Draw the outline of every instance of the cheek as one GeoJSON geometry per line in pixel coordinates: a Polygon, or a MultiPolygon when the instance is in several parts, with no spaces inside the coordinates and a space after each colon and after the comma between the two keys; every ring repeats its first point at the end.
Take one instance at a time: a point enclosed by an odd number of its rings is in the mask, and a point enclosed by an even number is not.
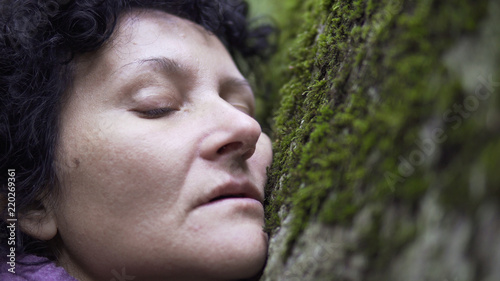
{"type": "Polygon", "coordinates": [[[185,176],[190,167],[187,156],[191,153],[180,146],[186,143],[170,138],[166,135],[131,122],[125,123],[129,126],[120,126],[118,121],[116,125],[103,128],[100,124],[94,128],[84,127],[71,131],[66,130],[62,132],[58,155],[58,175],[61,181],[61,197],[57,212],[58,230],[65,246],[64,250],[74,256],[77,261],[89,264],[107,275],[115,264],[127,264],[132,259],[146,260],[151,252],[139,252],[145,242],[168,234],[172,236],[180,219],[178,203],[185,176]],[[107,249],[98,259],[94,256],[103,249],[107,249]],[[155,236],[159,232],[164,234],[155,236]]]}
{"type": "Polygon", "coordinates": [[[184,165],[177,160],[183,158],[184,151],[173,142],[167,142],[166,138],[153,135],[128,127],[126,131],[118,128],[100,126],[98,130],[82,130],[62,135],[59,170],[63,191],[71,206],[85,204],[94,206],[97,210],[101,210],[121,217],[126,214],[134,215],[139,208],[144,209],[144,206],[154,206],[160,197],[163,201],[174,202],[179,195],[179,191],[176,187],[182,186],[183,177],[188,169],[188,165],[184,165]]]}

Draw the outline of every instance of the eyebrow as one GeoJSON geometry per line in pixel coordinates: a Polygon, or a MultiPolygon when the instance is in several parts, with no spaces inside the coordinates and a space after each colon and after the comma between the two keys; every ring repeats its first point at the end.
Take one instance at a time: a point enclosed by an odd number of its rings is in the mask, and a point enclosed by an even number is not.
{"type": "MultiPolygon", "coordinates": [[[[154,57],[143,59],[137,60],[126,64],[120,67],[113,75],[118,72],[122,69],[132,65],[148,65],[153,68],[158,68],[158,71],[166,74],[187,76],[191,69],[191,68],[173,59],[166,57],[154,57]]],[[[245,88],[249,89],[251,95],[253,96],[253,90],[251,85],[248,80],[244,78],[235,77],[223,80],[220,86],[220,91],[223,92],[228,89],[235,88],[245,88]]]]}
{"type": "MultiPolygon", "coordinates": [[[[126,64],[120,67],[118,71],[126,67],[133,65],[137,65],[141,66],[145,64],[150,65],[154,68],[158,68],[162,72],[170,74],[185,74],[189,72],[191,68],[187,66],[182,64],[176,60],[165,57],[152,57],[150,58],[137,60],[126,64]]],[[[248,87],[251,91],[252,89],[251,85],[247,79],[243,78],[229,78],[222,82],[221,88],[232,87],[248,87]]]]}
{"type": "Polygon", "coordinates": [[[184,65],[173,59],[165,57],[152,57],[150,58],[142,59],[131,62],[124,65],[119,68],[115,73],[120,71],[122,69],[132,65],[139,65],[137,66],[149,65],[150,67],[157,68],[161,72],[169,74],[183,75],[187,74],[191,69],[185,65],[184,65]]]}

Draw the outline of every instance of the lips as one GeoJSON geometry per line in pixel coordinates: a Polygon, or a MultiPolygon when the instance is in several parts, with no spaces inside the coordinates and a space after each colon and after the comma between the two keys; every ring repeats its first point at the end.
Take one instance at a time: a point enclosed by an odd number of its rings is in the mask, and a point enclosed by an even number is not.
{"type": "Polygon", "coordinates": [[[262,204],[263,200],[263,196],[257,187],[251,183],[247,181],[238,181],[233,179],[225,184],[218,186],[210,191],[208,195],[204,201],[202,205],[229,199],[254,199],[262,204]]]}
{"type": "Polygon", "coordinates": [[[225,195],[219,196],[215,198],[210,200],[209,202],[213,202],[215,201],[227,199],[232,198],[249,198],[243,194],[238,194],[234,195],[230,194],[231,195],[225,195]]]}

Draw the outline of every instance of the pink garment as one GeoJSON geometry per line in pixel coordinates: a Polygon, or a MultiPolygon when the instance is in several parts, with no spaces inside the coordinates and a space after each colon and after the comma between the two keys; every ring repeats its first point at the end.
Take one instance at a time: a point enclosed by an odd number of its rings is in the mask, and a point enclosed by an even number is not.
{"type": "Polygon", "coordinates": [[[0,280],[3,281],[78,281],[74,277],[70,276],[62,267],[58,267],[55,263],[45,258],[32,255],[24,256],[20,261],[15,262],[15,273],[12,273],[7,270],[12,267],[6,262],[4,260],[0,266],[0,280]],[[33,265],[25,265],[27,264],[35,264],[33,265]]]}

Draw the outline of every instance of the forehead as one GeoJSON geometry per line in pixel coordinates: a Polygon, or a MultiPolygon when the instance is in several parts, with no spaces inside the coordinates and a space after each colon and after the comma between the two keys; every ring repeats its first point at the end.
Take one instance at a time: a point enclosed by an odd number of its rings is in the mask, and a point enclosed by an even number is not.
{"type": "Polygon", "coordinates": [[[123,13],[119,18],[116,29],[108,42],[97,52],[79,57],[75,60],[77,73],[95,74],[95,78],[104,77],[109,74],[119,72],[121,67],[136,62],[155,58],[164,57],[180,63],[187,68],[201,70],[218,65],[220,69],[226,69],[233,73],[238,71],[230,55],[219,39],[201,26],[188,20],[158,10],[148,9],[133,9],[123,13]]]}
{"type": "Polygon", "coordinates": [[[132,9],[123,13],[119,18],[117,25],[117,29],[112,40],[120,42],[119,37],[127,43],[127,36],[134,35],[136,40],[154,40],[155,35],[169,35],[174,40],[186,40],[199,45],[209,46],[216,43],[220,43],[217,38],[201,26],[193,22],[159,10],[149,9],[132,9]]]}

